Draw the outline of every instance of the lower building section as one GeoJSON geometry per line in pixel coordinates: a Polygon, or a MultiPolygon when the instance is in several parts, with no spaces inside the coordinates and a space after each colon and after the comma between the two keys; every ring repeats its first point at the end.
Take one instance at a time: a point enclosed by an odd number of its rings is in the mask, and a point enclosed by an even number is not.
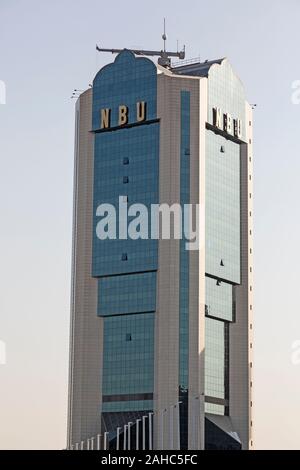
{"type": "Polygon", "coordinates": [[[102,381],[102,408],[103,412],[129,412],[142,410],[149,407],[149,398],[152,399],[154,378],[154,313],[119,315],[104,318],[102,381]]]}
{"type": "MultiPolygon", "coordinates": [[[[155,356],[155,323],[158,319],[159,312],[120,314],[119,311],[139,310],[138,295],[141,291],[141,306],[151,308],[151,298],[148,294],[147,287],[153,295],[156,273],[145,273],[136,275],[124,275],[106,279],[100,279],[99,284],[102,295],[100,311],[103,315],[102,409],[102,432],[107,433],[110,448],[123,449],[124,444],[132,449],[150,448],[154,441],[153,429],[159,429],[159,447],[165,449],[188,449],[188,438],[201,418],[200,404],[201,400],[191,396],[193,417],[189,420],[189,392],[187,376],[188,355],[183,354],[188,343],[184,342],[179,348],[178,379],[178,401],[159,409],[154,391],[155,365],[159,358],[155,356]],[[111,307],[106,300],[108,290],[109,296],[111,307]],[[110,308],[119,313],[112,316],[110,308]],[[118,296],[123,300],[120,304],[118,296]],[[139,290],[143,285],[144,291],[139,290]]],[[[240,449],[242,445],[239,435],[230,418],[229,369],[230,329],[235,320],[235,286],[222,280],[206,276],[205,352],[204,368],[205,372],[205,449],[240,449]]],[[[182,317],[188,325],[188,304],[186,304],[186,315],[182,317]]],[[[182,340],[184,329],[179,329],[182,340]]],[[[183,300],[184,289],[179,292],[183,300]]]]}
{"type": "Polygon", "coordinates": [[[228,391],[229,377],[229,357],[228,353],[229,349],[229,340],[228,336],[229,324],[218,319],[206,318],[205,324],[206,332],[205,361],[205,412],[221,415],[229,415],[229,395],[228,391]]]}
{"type": "Polygon", "coordinates": [[[103,413],[102,418],[102,423],[104,432],[109,432],[110,437],[108,446],[110,450],[147,450],[152,448],[151,442],[153,441],[153,433],[149,427],[149,419],[152,419],[152,414],[151,410],[147,415],[145,412],[139,412],[112,413],[103,413]]]}

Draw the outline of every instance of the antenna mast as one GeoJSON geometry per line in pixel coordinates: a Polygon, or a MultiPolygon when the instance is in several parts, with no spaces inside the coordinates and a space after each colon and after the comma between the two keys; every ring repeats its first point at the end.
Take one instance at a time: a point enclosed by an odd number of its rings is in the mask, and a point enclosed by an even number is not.
{"type": "Polygon", "coordinates": [[[166,32],[165,21],[165,17],[164,20],[164,31],[162,36],[164,47],[164,52],[166,52],[166,43],[167,37],[166,32]]]}
{"type": "MultiPolygon", "coordinates": [[[[166,42],[167,38],[165,26],[165,17],[164,19],[164,32],[162,36],[163,42],[163,50],[159,51],[147,50],[129,49],[136,55],[153,56],[158,56],[158,64],[167,68],[171,68],[171,57],[176,57],[181,60],[185,58],[185,45],[182,50],[176,52],[166,51],[166,42]]],[[[125,49],[117,49],[101,48],[96,44],[96,50],[100,52],[109,52],[115,54],[122,52],[125,49]]]]}

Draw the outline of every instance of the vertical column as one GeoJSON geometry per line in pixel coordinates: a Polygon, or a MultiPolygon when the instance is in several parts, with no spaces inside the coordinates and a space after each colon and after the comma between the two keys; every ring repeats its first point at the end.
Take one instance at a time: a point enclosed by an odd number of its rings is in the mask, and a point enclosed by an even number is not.
{"type": "Polygon", "coordinates": [[[205,167],[206,145],[207,99],[207,78],[201,78],[197,84],[198,89],[191,99],[191,144],[190,167],[190,203],[198,205],[199,250],[189,252],[189,290],[190,294],[189,313],[189,425],[188,448],[196,450],[204,449],[204,398],[204,372],[205,318],[205,167]]]}
{"type": "Polygon", "coordinates": [[[92,245],[93,189],[94,137],[90,132],[92,121],[92,90],[88,90],[81,95],[76,106],[77,121],[76,128],[75,157],[74,186],[73,237],[72,277],[71,318],[69,385],[68,434],[68,443],[78,442],[100,432],[101,426],[101,369],[102,341],[102,320],[96,316],[97,294],[97,281],[91,277],[92,245]]]}
{"type": "Polygon", "coordinates": [[[229,348],[230,362],[229,396],[230,398],[230,415],[233,425],[241,440],[243,449],[248,449],[251,443],[250,434],[251,393],[252,353],[252,277],[252,254],[253,250],[252,241],[252,221],[253,215],[252,202],[253,198],[252,183],[252,112],[250,106],[246,103],[245,123],[247,143],[241,145],[240,157],[241,159],[241,229],[241,284],[235,288],[236,311],[236,323],[230,325],[230,344],[229,348]]]}
{"type": "MultiPolygon", "coordinates": [[[[155,330],[155,370],[154,409],[156,415],[164,409],[169,409],[178,399],[179,353],[179,252],[180,240],[159,240],[159,265],[157,287],[157,306],[155,330]]],[[[165,203],[169,205],[180,202],[180,84],[183,79],[170,77],[163,73],[158,76],[158,91],[157,98],[158,116],[160,120],[160,144],[159,167],[159,204],[165,203]]],[[[154,422],[154,449],[160,449],[162,444],[166,450],[169,444],[169,424],[166,419],[162,437],[160,426],[161,420],[157,418],[154,422]]]]}
{"type": "MultiPolygon", "coordinates": [[[[191,144],[191,134],[190,130],[191,124],[191,92],[187,90],[181,90],[180,131],[180,203],[184,214],[184,218],[182,226],[183,236],[180,242],[180,268],[179,307],[179,395],[178,399],[182,402],[180,417],[180,436],[181,446],[184,450],[188,448],[188,387],[189,365],[189,266],[189,251],[187,248],[187,242],[190,238],[186,231],[187,224],[185,218],[188,217],[184,207],[190,203],[190,174],[191,144]]],[[[189,218],[193,215],[189,213],[189,218]]]]}

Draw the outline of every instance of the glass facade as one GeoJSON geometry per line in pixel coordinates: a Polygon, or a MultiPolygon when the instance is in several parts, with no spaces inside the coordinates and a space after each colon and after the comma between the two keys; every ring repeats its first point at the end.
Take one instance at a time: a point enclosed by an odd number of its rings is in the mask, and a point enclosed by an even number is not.
{"type": "Polygon", "coordinates": [[[98,278],[98,315],[103,317],[104,328],[103,335],[102,392],[103,397],[102,408],[106,422],[111,415],[120,419],[128,413],[152,410],[153,404],[154,370],[154,327],[156,304],[156,272],[158,264],[158,241],[139,238],[135,240],[126,237],[126,231],[134,217],[129,216],[125,224],[125,236],[119,233],[119,199],[125,211],[134,203],[141,203],[147,206],[158,203],[159,163],[159,125],[156,112],[157,90],[157,73],[155,65],[147,58],[137,58],[130,52],[125,50],[117,56],[115,61],[105,67],[96,75],[93,86],[93,117],[92,129],[95,135],[94,146],[94,186],[92,276],[98,278]],[[101,203],[114,205],[116,217],[116,239],[107,238],[100,240],[96,232],[99,221],[107,216],[107,212],[97,216],[97,209],[101,203]],[[119,106],[125,106],[128,113],[128,119],[123,126],[119,126],[119,106]],[[142,122],[138,120],[137,109],[137,102],[145,102],[145,118],[142,122]],[[102,109],[109,110],[110,117],[107,128],[101,129],[102,109]]]}
{"type": "MultiPolygon", "coordinates": [[[[142,272],[157,269],[157,255],[158,245],[157,240],[131,239],[119,239],[118,224],[116,224],[116,239],[99,240],[96,234],[96,228],[100,218],[96,216],[97,207],[102,203],[112,204],[116,209],[117,221],[119,217],[118,203],[121,196],[126,196],[128,206],[137,203],[142,203],[148,207],[152,204],[158,203],[159,122],[153,122],[156,118],[157,80],[156,67],[150,60],[143,58],[135,58],[134,54],[125,50],[117,56],[115,62],[106,66],[96,75],[93,86],[93,128],[95,132],[94,169],[94,222],[92,275],[96,277],[120,274],[142,272]],[[118,126],[118,113],[120,104],[128,107],[128,126],[120,127],[116,130],[99,132],[101,109],[111,109],[111,127],[118,126]],[[127,127],[136,124],[137,120],[136,112],[137,102],[146,102],[146,121],[140,125],[132,127],[127,127]]],[[[134,217],[128,217],[129,224],[134,217]]]]}
{"type": "MultiPolygon", "coordinates": [[[[96,234],[96,228],[100,218],[96,216],[97,207],[102,203],[112,204],[116,210],[116,222],[119,219],[119,196],[127,196],[127,208],[135,203],[141,203],[148,207],[152,204],[158,204],[158,165],[159,143],[159,123],[148,124],[131,128],[124,128],[114,131],[95,134],[94,191],[94,229],[93,252],[93,277],[110,275],[141,272],[157,269],[157,259],[158,241],[149,239],[119,239],[119,224],[116,223],[116,239],[99,240],[96,234]],[[124,164],[124,157],[128,158],[128,164],[124,164]],[[123,176],[128,178],[124,184],[123,176]],[[127,258],[123,259],[122,254],[126,254],[127,258]]],[[[128,216],[128,225],[135,218],[128,216]]]]}
{"type": "Polygon", "coordinates": [[[153,410],[153,400],[130,400],[126,401],[104,402],[102,405],[102,412],[105,413],[123,412],[138,411],[142,410],[145,411],[149,411],[153,410]]]}
{"type": "Polygon", "coordinates": [[[225,414],[225,409],[224,405],[220,405],[215,403],[210,403],[206,402],[205,405],[205,413],[207,413],[224,416],[225,414]]]}
{"type": "MultiPolygon", "coordinates": [[[[104,396],[113,395],[128,395],[153,393],[154,367],[154,313],[147,313],[145,314],[136,314],[107,317],[104,319],[103,376],[102,392],[104,396]]],[[[122,412],[126,407],[126,402],[122,400],[122,412]]]]}
{"type": "Polygon", "coordinates": [[[235,143],[207,129],[206,134],[206,274],[206,310],[205,339],[205,390],[206,400],[205,409],[207,413],[223,415],[229,413],[229,375],[229,359],[228,355],[229,345],[229,323],[235,320],[234,315],[233,286],[240,283],[240,148],[239,144],[235,143]]]}
{"type": "Polygon", "coordinates": [[[98,296],[98,316],[115,315],[133,313],[154,312],[156,307],[156,272],[148,272],[144,273],[106,277],[99,279],[98,296]]]}
{"type": "MultiPolygon", "coordinates": [[[[240,210],[240,144],[229,139],[207,128],[206,136],[206,275],[205,364],[205,394],[206,398],[205,409],[207,413],[222,415],[230,414],[229,391],[229,344],[230,324],[235,321],[234,286],[240,284],[241,280],[240,267],[241,249],[240,210]]],[[[245,98],[243,86],[232,70],[230,65],[225,59],[221,67],[217,65],[211,67],[208,74],[208,123],[213,125],[213,108],[218,107],[222,113],[230,113],[233,119],[240,119],[242,124],[242,134],[241,139],[245,139],[245,98]]]]}
{"type": "Polygon", "coordinates": [[[205,318],[206,339],[205,350],[205,396],[226,400],[226,379],[225,374],[227,357],[226,356],[225,333],[225,329],[226,325],[225,322],[209,318],[205,318]]]}
{"type": "Polygon", "coordinates": [[[228,140],[221,136],[215,134],[211,131],[207,130],[206,141],[206,272],[221,279],[228,280],[234,283],[240,283],[240,146],[228,140]],[[221,152],[221,147],[224,147],[225,152],[221,152]]]}
{"type": "Polygon", "coordinates": [[[156,67],[153,62],[145,58],[136,58],[132,52],[124,50],[118,55],[113,63],[107,65],[101,69],[95,77],[93,84],[93,131],[99,130],[100,124],[100,110],[106,108],[111,109],[111,127],[118,126],[118,107],[125,104],[129,110],[129,123],[136,123],[136,102],[145,101],[147,105],[147,120],[157,119],[157,72],[156,67]]]}
{"type": "MultiPolygon", "coordinates": [[[[179,313],[179,399],[182,403],[180,416],[181,424],[181,448],[187,448],[188,438],[188,396],[187,392],[188,388],[189,350],[189,251],[187,251],[185,246],[186,240],[183,238],[180,243],[180,278],[179,313]]],[[[181,135],[180,146],[180,197],[181,207],[190,202],[190,91],[181,90],[181,135]]]]}
{"type": "Polygon", "coordinates": [[[214,278],[206,277],[206,315],[211,317],[215,317],[227,321],[233,321],[234,317],[233,300],[233,287],[232,285],[214,278]]]}
{"type": "Polygon", "coordinates": [[[241,140],[245,140],[245,91],[242,83],[233,70],[230,64],[227,60],[223,60],[221,67],[217,65],[212,66],[209,71],[208,90],[208,122],[213,125],[213,107],[220,107],[223,113],[230,113],[233,119],[240,119],[242,123],[242,133],[241,140]]]}

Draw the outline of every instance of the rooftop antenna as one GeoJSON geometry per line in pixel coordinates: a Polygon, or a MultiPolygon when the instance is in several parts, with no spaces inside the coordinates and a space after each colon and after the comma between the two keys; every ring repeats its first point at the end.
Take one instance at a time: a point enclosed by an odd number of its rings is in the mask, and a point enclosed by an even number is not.
{"type": "Polygon", "coordinates": [[[164,52],[166,52],[166,43],[167,37],[166,32],[165,17],[164,20],[164,31],[162,35],[163,42],[164,46],[164,52]]]}
{"type": "MultiPolygon", "coordinates": [[[[164,67],[169,68],[171,67],[171,57],[176,57],[181,60],[185,58],[185,46],[182,47],[184,48],[180,51],[174,52],[168,51],[166,49],[166,43],[167,37],[165,27],[165,17],[164,20],[164,32],[162,36],[163,42],[163,50],[159,51],[147,50],[134,49],[130,49],[135,55],[154,56],[158,56],[158,64],[164,67]]],[[[117,54],[123,51],[125,49],[117,49],[101,48],[96,44],[96,50],[100,52],[109,52],[113,54],[117,54]]]]}

